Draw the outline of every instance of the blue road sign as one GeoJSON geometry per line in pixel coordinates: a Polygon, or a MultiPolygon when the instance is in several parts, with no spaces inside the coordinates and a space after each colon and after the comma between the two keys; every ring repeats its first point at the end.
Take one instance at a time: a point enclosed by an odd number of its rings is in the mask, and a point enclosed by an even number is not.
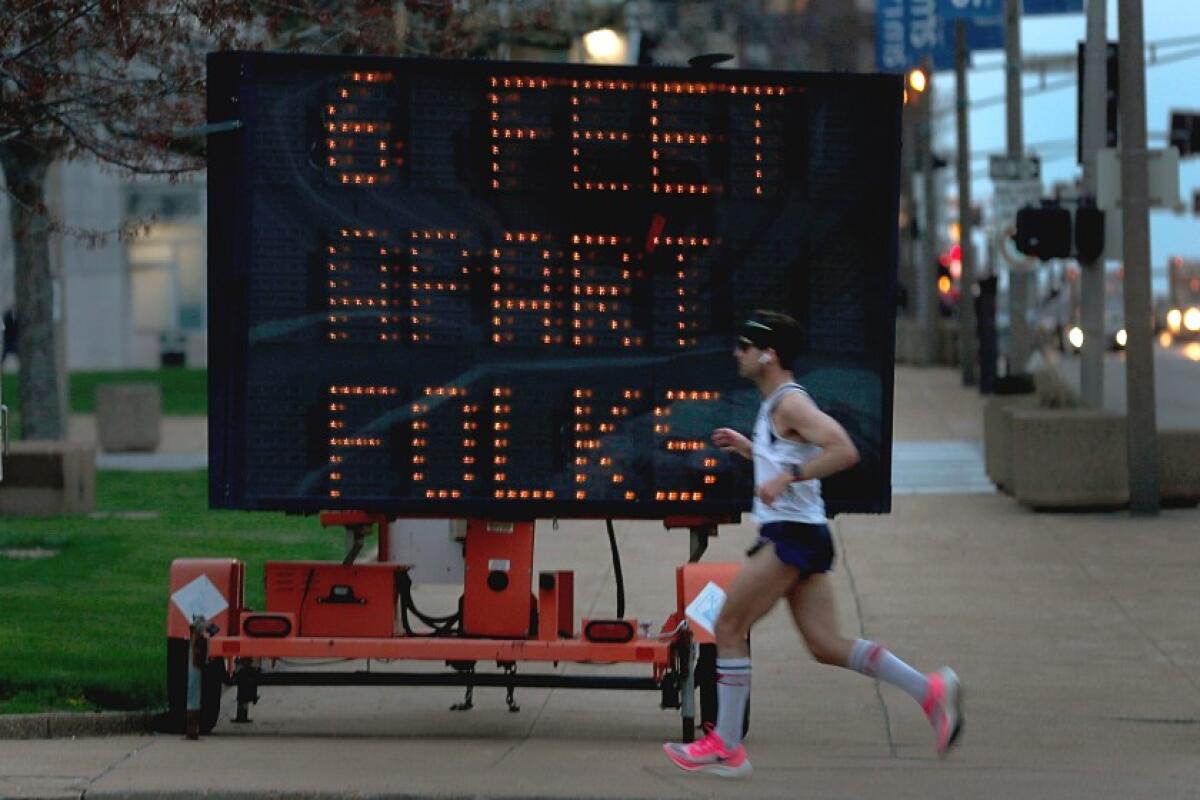
{"type": "Polygon", "coordinates": [[[1084,0],[1023,0],[1023,15],[1040,15],[1061,14],[1082,13],[1084,9],[1084,0]]]}
{"type": "MultiPolygon", "coordinates": [[[[925,57],[931,57],[934,70],[954,68],[954,25],[943,16],[940,6],[953,0],[878,0],[876,15],[876,44],[877,66],[881,71],[902,72],[920,65],[925,57]]],[[[968,21],[968,46],[970,50],[1002,49],[1004,40],[1002,16],[991,15],[968,21]]],[[[1002,0],[965,0],[970,3],[976,2],[1000,5],[1002,0]]]]}
{"type": "Polygon", "coordinates": [[[939,0],[938,7],[938,12],[943,20],[967,19],[979,21],[988,20],[1002,20],[1004,9],[1004,0],[939,0]]]}

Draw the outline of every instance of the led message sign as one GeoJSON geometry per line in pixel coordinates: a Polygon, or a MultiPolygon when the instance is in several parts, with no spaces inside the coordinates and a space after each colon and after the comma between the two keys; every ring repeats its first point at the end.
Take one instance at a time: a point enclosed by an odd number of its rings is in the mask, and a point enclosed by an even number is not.
{"type": "Polygon", "coordinates": [[[223,53],[209,56],[209,119],[240,125],[209,138],[210,500],[215,507],[288,510],[359,509],[410,515],[493,518],[727,516],[749,508],[750,464],[713,448],[710,431],[725,424],[749,432],[760,398],[753,384],[738,377],[732,354],[733,330],[755,308],[787,311],[802,323],[796,377],[851,432],[863,463],[823,487],[830,512],[889,510],[900,85],[896,76],[817,74],[223,53]]]}

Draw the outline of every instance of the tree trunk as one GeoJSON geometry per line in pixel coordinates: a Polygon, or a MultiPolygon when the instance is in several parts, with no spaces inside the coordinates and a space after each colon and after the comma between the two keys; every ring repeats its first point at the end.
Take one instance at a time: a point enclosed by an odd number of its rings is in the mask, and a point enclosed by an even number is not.
{"type": "Polygon", "coordinates": [[[23,439],[57,440],[65,437],[65,424],[60,405],[57,362],[58,354],[57,332],[53,317],[53,284],[49,254],[50,219],[45,206],[45,179],[52,158],[18,140],[0,146],[0,160],[10,195],[10,213],[14,252],[15,315],[18,323],[19,393],[23,439]]]}

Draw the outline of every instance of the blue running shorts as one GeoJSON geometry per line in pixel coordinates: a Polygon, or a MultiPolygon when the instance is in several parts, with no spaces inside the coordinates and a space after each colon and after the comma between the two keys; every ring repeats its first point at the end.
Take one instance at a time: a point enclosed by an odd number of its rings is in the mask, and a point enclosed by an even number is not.
{"type": "Polygon", "coordinates": [[[836,557],[831,534],[826,524],[816,524],[788,521],[777,521],[762,525],[759,530],[759,539],[748,553],[752,554],[769,542],[773,543],[776,556],[783,562],[798,569],[802,578],[815,574],[829,572],[832,568],[836,557]]]}

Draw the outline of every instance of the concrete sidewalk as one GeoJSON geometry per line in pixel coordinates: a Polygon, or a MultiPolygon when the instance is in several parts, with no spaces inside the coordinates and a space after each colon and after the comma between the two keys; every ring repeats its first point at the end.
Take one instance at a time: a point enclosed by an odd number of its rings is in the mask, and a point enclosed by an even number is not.
{"type": "MultiPolygon", "coordinates": [[[[898,690],[844,670],[816,665],[804,652],[784,607],[778,608],[754,630],[754,695],[747,747],[756,772],[745,782],[687,775],[666,762],[659,745],[680,735],[678,712],[657,709],[657,693],[518,689],[519,714],[508,713],[501,689],[478,689],[471,712],[450,712],[462,690],[417,688],[264,688],[247,727],[232,724],[233,695],[229,692],[214,734],[197,742],[161,735],[0,742],[0,798],[190,797],[735,798],[1196,798],[1200,780],[1200,540],[1200,510],[1168,510],[1152,520],[1114,514],[1038,515],[995,493],[896,496],[889,516],[842,516],[834,524],[841,555],[834,576],[844,634],[875,639],[924,670],[951,663],[966,685],[967,722],[961,746],[944,762],[934,757],[931,730],[913,701],[898,690]]],[[[921,446],[978,444],[980,399],[949,370],[898,370],[896,439],[921,446]]],[[[686,535],[645,521],[616,524],[625,575],[628,616],[660,624],[673,605],[673,569],[686,558],[686,535]]],[[[602,521],[539,527],[536,568],[576,570],[576,617],[612,615],[616,590],[602,521]]],[[[724,529],[703,560],[738,560],[754,533],[749,523],[724,529]]],[[[422,610],[439,615],[453,609],[457,587],[417,587],[415,598],[422,610]]],[[[559,666],[570,673],[643,672],[604,665],[559,666]]]]}
{"type": "MultiPolygon", "coordinates": [[[[900,692],[849,672],[816,665],[802,652],[786,612],[780,607],[755,629],[752,725],[747,745],[756,773],[745,783],[685,775],[666,762],[658,747],[680,731],[677,712],[657,709],[655,693],[520,690],[521,713],[507,713],[501,689],[479,689],[471,712],[449,712],[462,693],[457,689],[265,688],[248,727],[231,724],[231,694],[214,735],[193,743],[171,735],[5,742],[0,749],[0,797],[486,797],[507,798],[864,797],[1081,798],[1196,797],[1200,767],[1200,597],[1194,579],[1200,568],[1200,510],[1168,511],[1152,521],[1121,515],[1036,516],[1000,495],[900,497],[889,517],[844,517],[835,524],[842,555],[835,576],[845,634],[876,639],[925,670],[950,662],[966,681],[968,717],[962,745],[943,763],[934,758],[930,730],[915,704],[900,692]]],[[[661,621],[671,605],[671,574],[686,549],[684,538],[647,523],[618,524],[631,617],[661,621]]],[[[538,568],[575,568],[578,614],[610,614],[615,601],[602,523],[572,523],[540,533],[538,568]]],[[[705,560],[736,559],[753,534],[747,524],[722,533],[705,560]]],[[[451,598],[433,587],[418,590],[417,602],[436,614],[451,598]]],[[[569,667],[572,672],[601,672],[615,667],[569,667]]]]}

